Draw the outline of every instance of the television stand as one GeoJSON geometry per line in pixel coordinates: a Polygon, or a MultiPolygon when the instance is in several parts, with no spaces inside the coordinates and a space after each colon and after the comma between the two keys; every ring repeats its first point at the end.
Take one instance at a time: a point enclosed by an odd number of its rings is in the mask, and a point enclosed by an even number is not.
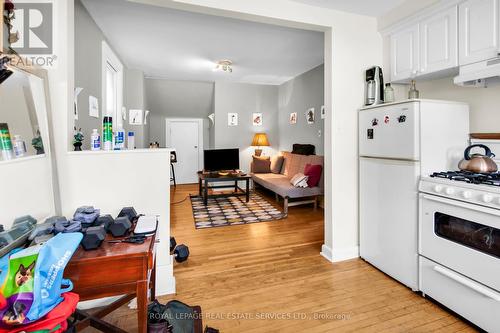
{"type": "Polygon", "coordinates": [[[245,196],[246,202],[249,202],[250,196],[250,182],[251,176],[240,173],[230,173],[226,175],[221,175],[216,172],[208,173],[198,172],[199,186],[199,194],[203,199],[205,205],[208,205],[208,198],[235,196],[245,196]],[[208,194],[209,189],[230,189],[228,188],[234,189],[234,192],[230,193],[208,194]],[[245,181],[246,187],[243,189],[238,186],[238,181],[245,181]],[[215,183],[214,185],[210,185],[210,183],[215,183]],[[222,183],[229,183],[227,184],[220,184],[222,183]]]}

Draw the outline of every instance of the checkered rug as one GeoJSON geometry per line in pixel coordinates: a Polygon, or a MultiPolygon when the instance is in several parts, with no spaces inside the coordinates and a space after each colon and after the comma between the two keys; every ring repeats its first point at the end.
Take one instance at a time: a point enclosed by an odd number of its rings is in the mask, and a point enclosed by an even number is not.
{"type": "Polygon", "coordinates": [[[255,193],[251,193],[249,202],[247,203],[244,196],[235,196],[215,198],[209,198],[207,206],[204,205],[202,196],[191,196],[191,201],[196,229],[200,229],[225,226],[237,225],[273,221],[279,220],[287,217],[283,212],[277,209],[261,196],[255,193]]]}

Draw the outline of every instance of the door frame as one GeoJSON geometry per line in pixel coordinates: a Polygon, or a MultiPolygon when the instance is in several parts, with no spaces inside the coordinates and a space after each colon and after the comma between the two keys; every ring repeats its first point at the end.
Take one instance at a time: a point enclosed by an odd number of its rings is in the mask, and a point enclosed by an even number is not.
{"type": "Polygon", "coordinates": [[[165,124],[166,148],[170,147],[171,142],[170,138],[171,136],[170,129],[172,123],[181,122],[191,122],[198,123],[198,170],[202,170],[204,163],[204,147],[203,118],[165,118],[165,124]]]}

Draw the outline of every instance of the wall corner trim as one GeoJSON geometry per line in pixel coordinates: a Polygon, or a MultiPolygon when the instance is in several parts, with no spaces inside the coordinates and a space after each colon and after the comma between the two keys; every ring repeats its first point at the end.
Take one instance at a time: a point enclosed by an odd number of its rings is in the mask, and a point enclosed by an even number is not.
{"type": "Polygon", "coordinates": [[[332,251],[330,247],[329,247],[325,244],[323,244],[321,250],[320,255],[324,257],[326,259],[331,262],[333,262],[332,253],[332,251]]]}

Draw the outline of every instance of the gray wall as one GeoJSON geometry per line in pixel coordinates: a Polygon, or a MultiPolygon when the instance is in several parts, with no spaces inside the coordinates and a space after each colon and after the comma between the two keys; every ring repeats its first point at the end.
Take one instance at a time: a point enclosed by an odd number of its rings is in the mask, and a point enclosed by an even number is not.
{"type": "Polygon", "coordinates": [[[213,147],[210,132],[212,131],[208,117],[213,111],[214,104],[214,82],[175,81],[162,79],[147,78],[145,81],[146,101],[147,107],[151,112],[149,126],[149,140],[159,142],[161,147],[165,147],[166,135],[165,122],[165,118],[202,118],[204,126],[204,148],[207,149],[213,147]]]}
{"type": "Polygon", "coordinates": [[[85,137],[83,149],[87,150],[90,149],[90,137],[93,129],[102,130],[102,112],[103,108],[101,94],[102,96],[102,88],[101,84],[102,76],[101,72],[102,52],[102,42],[105,38],[102,32],[98,27],[83,5],[80,0],[75,0],[75,42],[75,82],[75,87],[80,87],[84,88],[78,98],[79,119],[75,122],[76,128],[81,128],[85,137]],[[99,106],[100,118],[89,117],[89,96],[95,96],[99,101],[99,106]]]}
{"type": "MultiPolygon", "coordinates": [[[[124,105],[126,106],[127,110],[134,109],[146,110],[145,91],[144,76],[142,70],[125,69],[124,78],[124,105]]],[[[135,146],[138,148],[145,148],[149,147],[149,125],[129,125],[128,113],[127,115],[127,119],[124,123],[124,128],[126,132],[133,131],[135,135],[135,146]]]]}
{"type": "MultiPolygon", "coordinates": [[[[100,133],[102,130],[102,119],[104,107],[102,101],[102,41],[107,40],[102,32],[96,24],[80,0],[75,0],[75,7],[75,48],[75,87],[79,87],[84,88],[78,97],[79,119],[75,122],[76,128],[81,128],[85,137],[82,149],[86,150],[90,149],[90,137],[93,129],[97,129],[100,133]],[[96,97],[99,102],[99,118],[90,117],[88,112],[89,106],[88,100],[90,95],[96,97]]],[[[125,131],[135,131],[135,144],[137,148],[144,148],[149,146],[149,126],[132,126],[128,125],[128,109],[140,109],[145,110],[146,106],[144,95],[144,76],[141,71],[124,68],[123,97],[123,103],[127,110],[127,120],[123,122],[125,131]]]]}
{"type": "Polygon", "coordinates": [[[324,66],[321,65],[279,86],[279,150],[291,151],[293,143],[310,144],[316,145],[316,154],[323,155],[324,151],[324,121],[320,115],[321,106],[324,105],[324,66]],[[305,113],[310,108],[315,108],[315,124],[308,124],[306,120],[305,113]],[[289,124],[289,117],[291,112],[297,112],[297,124],[293,125],[289,124]]]}
{"type": "Polygon", "coordinates": [[[215,107],[216,121],[214,140],[215,138],[215,148],[240,148],[240,168],[248,172],[253,152],[255,148],[250,146],[254,133],[259,132],[267,133],[271,146],[264,149],[264,154],[271,155],[277,151],[279,139],[278,110],[278,86],[235,83],[231,83],[215,82],[215,107]],[[263,114],[263,126],[253,126],[252,121],[252,113],[259,112],[263,114]],[[238,126],[228,126],[227,117],[227,113],[238,113],[238,126]]]}

